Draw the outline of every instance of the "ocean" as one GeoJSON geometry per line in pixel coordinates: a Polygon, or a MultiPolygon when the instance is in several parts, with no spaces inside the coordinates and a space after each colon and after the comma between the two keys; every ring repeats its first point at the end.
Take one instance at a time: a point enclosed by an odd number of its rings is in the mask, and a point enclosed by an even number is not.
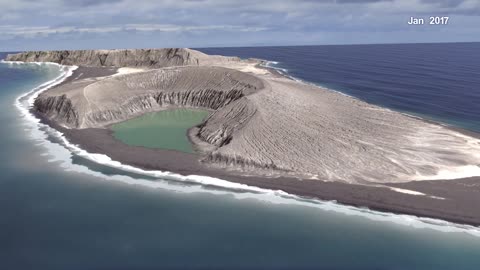
{"type": "MultiPolygon", "coordinates": [[[[480,269],[480,229],[434,220],[378,212],[326,202],[302,199],[282,193],[234,185],[199,177],[179,177],[171,174],[153,175],[116,164],[100,156],[92,156],[73,148],[56,132],[36,122],[26,111],[39,84],[59,82],[70,70],[57,65],[17,64],[0,63],[0,172],[0,269],[155,269],[162,268],[293,269],[480,269]]],[[[479,130],[479,80],[480,68],[479,43],[457,44],[268,47],[254,48],[211,48],[202,50],[208,53],[260,58],[278,62],[271,64],[296,78],[327,87],[386,107],[475,131],[479,130]]]]}

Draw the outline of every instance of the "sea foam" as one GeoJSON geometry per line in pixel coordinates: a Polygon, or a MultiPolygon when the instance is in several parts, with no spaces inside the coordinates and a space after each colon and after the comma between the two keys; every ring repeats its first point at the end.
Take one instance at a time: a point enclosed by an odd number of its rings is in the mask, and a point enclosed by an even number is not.
{"type": "Polygon", "coordinates": [[[67,172],[73,172],[90,175],[104,180],[120,182],[133,185],[140,185],[146,187],[163,189],[181,193],[204,192],[221,195],[232,194],[239,199],[253,199],[270,203],[296,205],[315,208],[325,211],[330,211],[347,215],[367,218],[374,221],[403,225],[421,229],[427,228],[443,232],[467,233],[471,235],[480,237],[480,228],[472,226],[457,224],[441,220],[376,211],[365,208],[361,208],[339,204],[334,201],[326,201],[304,198],[287,193],[280,190],[272,190],[255,187],[206,176],[191,175],[185,176],[169,172],[159,171],[147,171],[115,161],[105,155],[90,153],[69,142],[62,133],[40,122],[41,121],[29,112],[36,97],[41,93],[59,84],[69,77],[77,67],[73,66],[64,66],[52,63],[27,63],[2,61],[5,63],[15,65],[26,65],[30,64],[41,65],[57,65],[62,72],[57,78],[42,84],[28,92],[21,95],[16,99],[14,104],[21,114],[26,131],[35,144],[45,148],[49,157],[48,161],[56,163],[67,172]],[[157,181],[131,177],[127,175],[106,175],[82,165],[74,164],[71,159],[75,155],[80,156],[97,163],[124,171],[157,178],[157,181]],[[170,181],[191,183],[199,185],[171,185],[170,181]],[[60,143],[53,142],[47,138],[53,135],[60,143]],[[207,187],[218,187],[218,189],[205,188],[207,187]]]}

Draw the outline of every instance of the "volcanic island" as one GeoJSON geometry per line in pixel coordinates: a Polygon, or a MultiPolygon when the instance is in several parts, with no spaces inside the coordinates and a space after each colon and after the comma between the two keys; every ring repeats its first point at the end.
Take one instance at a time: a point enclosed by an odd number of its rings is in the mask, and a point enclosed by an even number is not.
{"type": "Polygon", "coordinates": [[[68,141],[91,153],[105,154],[113,160],[146,170],[160,170],[186,175],[203,175],[263,188],[283,191],[303,197],[337,201],[343,204],[370,208],[376,210],[441,219],[463,224],[480,225],[480,195],[480,178],[474,176],[466,178],[462,172],[480,166],[480,142],[478,134],[454,128],[380,107],[334,91],[293,79],[268,67],[265,60],[209,55],[193,49],[173,48],[166,49],[85,50],[65,51],[33,51],[7,55],[6,61],[37,62],[51,62],[79,67],[64,82],[42,93],[36,98],[31,111],[45,123],[62,132],[68,141]],[[197,124],[188,128],[184,135],[194,151],[189,152],[128,144],[115,136],[115,126],[151,113],[172,111],[177,109],[202,110],[206,116],[197,124]]]}

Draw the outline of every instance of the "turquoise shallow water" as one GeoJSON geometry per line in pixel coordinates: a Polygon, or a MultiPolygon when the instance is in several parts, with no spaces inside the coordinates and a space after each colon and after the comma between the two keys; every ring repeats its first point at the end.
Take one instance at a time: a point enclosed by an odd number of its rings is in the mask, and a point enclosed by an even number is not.
{"type": "Polygon", "coordinates": [[[125,143],[130,145],[141,146],[149,148],[157,148],[180,151],[190,153],[194,153],[193,147],[189,141],[187,135],[188,129],[201,123],[203,119],[208,116],[208,111],[197,110],[193,109],[180,108],[145,114],[137,118],[113,125],[112,127],[114,137],[125,143]]]}
{"type": "Polygon", "coordinates": [[[95,163],[77,154],[72,155],[61,146],[61,141],[45,128],[31,129],[14,105],[15,98],[43,81],[50,80],[58,74],[57,69],[31,65],[14,68],[0,63],[0,172],[0,269],[151,269],[166,268],[291,269],[298,268],[325,269],[480,269],[480,238],[463,232],[443,232],[429,228],[416,228],[420,223],[412,218],[369,214],[366,210],[342,207],[333,204],[301,202],[272,195],[216,188],[144,176],[95,163]]]}

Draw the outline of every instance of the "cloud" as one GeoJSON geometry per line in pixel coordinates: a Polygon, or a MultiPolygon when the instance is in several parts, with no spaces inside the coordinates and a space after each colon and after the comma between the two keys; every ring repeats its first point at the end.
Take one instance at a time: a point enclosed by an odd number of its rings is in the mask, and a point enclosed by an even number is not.
{"type": "Polygon", "coordinates": [[[349,6],[353,5],[362,6],[366,6],[378,3],[386,3],[394,6],[404,2],[410,6],[413,12],[419,5],[427,5],[432,9],[439,8],[450,8],[453,13],[456,7],[463,6],[473,8],[478,8],[478,0],[265,0],[261,1],[253,0],[245,0],[241,1],[235,0],[158,0],[154,1],[150,0],[19,0],[15,1],[7,0],[0,0],[0,10],[4,11],[13,10],[30,10],[40,8],[39,11],[43,10],[66,10],[74,8],[80,11],[84,10],[89,11],[99,6],[109,6],[102,11],[130,12],[167,9],[193,9],[189,11],[202,10],[216,10],[220,9],[224,10],[237,11],[250,10],[294,12],[310,8],[321,8],[329,5],[338,6],[349,6]],[[469,4],[467,3],[477,3],[477,5],[469,4]]]}
{"type": "Polygon", "coordinates": [[[467,1],[463,0],[421,0],[422,3],[431,4],[432,4],[444,7],[453,8],[460,6],[463,3],[467,1]]]}
{"type": "Polygon", "coordinates": [[[368,3],[385,2],[391,2],[394,0],[335,0],[334,2],[337,4],[363,4],[368,3]]]}
{"type": "Polygon", "coordinates": [[[16,37],[33,38],[37,36],[46,36],[54,34],[62,34],[66,33],[70,34],[75,33],[108,33],[134,31],[145,32],[187,32],[210,31],[258,32],[268,30],[268,28],[262,27],[249,27],[230,25],[217,25],[195,26],[168,25],[166,24],[127,24],[125,25],[119,25],[96,27],[83,27],[63,26],[59,27],[39,26],[24,26],[10,25],[0,26],[0,34],[4,39],[8,37],[16,37]]]}
{"type": "MultiPolygon", "coordinates": [[[[462,36],[480,37],[480,30],[475,30],[475,25],[480,25],[480,0],[262,0],[117,0],[0,0],[0,38],[4,46],[17,46],[19,39],[38,40],[54,36],[58,45],[61,39],[66,44],[88,38],[92,44],[108,36],[127,37],[133,40],[141,35],[169,33],[169,37],[188,47],[190,43],[198,44],[200,40],[209,44],[213,39],[220,44],[257,44],[255,39],[262,39],[261,44],[283,40],[291,40],[299,44],[317,42],[343,42],[349,36],[359,38],[358,33],[362,33],[365,37],[357,41],[362,44],[369,36],[379,38],[379,33],[396,33],[408,40],[419,37],[421,33],[430,32],[424,37],[435,37],[447,39],[445,31],[468,33],[462,36]],[[443,27],[423,27],[411,28],[405,23],[410,16],[432,16],[450,15],[451,24],[443,27]],[[11,39],[10,43],[4,42],[11,39]]],[[[390,42],[389,35],[385,34],[385,42],[390,42]]],[[[460,35],[454,35],[461,41],[460,35]]]]}
{"type": "Polygon", "coordinates": [[[118,3],[122,2],[124,0],[63,0],[63,5],[67,6],[82,7],[98,6],[102,5],[118,3]]]}

